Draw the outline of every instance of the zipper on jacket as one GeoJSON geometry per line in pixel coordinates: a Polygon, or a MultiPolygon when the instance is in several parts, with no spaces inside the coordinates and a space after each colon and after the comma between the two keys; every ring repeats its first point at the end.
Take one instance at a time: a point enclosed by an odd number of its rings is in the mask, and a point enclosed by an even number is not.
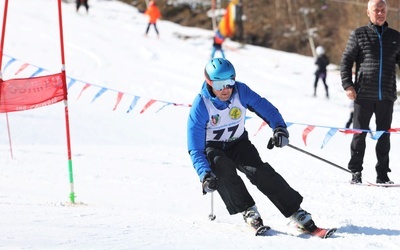
{"type": "Polygon", "coordinates": [[[378,86],[378,96],[379,100],[382,100],[382,71],[383,53],[382,38],[383,30],[384,32],[384,28],[382,25],[382,29],[380,34],[378,30],[375,26],[375,30],[378,35],[380,48],[380,54],[379,69],[378,86]]]}

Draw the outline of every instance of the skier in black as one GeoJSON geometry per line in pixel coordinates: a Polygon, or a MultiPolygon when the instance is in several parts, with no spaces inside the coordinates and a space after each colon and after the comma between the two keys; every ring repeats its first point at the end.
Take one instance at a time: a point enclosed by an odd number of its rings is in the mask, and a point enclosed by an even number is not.
{"type": "Polygon", "coordinates": [[[317,58],[315,63],[318,67],[315,73],[314,90],[314,96],[316,96],[317,85],[320,78],[322,81],[325,87],[326,93],[326,97],[329,98],[328,86],[326,82],[327,72],[327,66],[328,66],[330,62],[328,57],[327,57],[325,53],[325,49],[321,46],[316,47],[317,58]]]}

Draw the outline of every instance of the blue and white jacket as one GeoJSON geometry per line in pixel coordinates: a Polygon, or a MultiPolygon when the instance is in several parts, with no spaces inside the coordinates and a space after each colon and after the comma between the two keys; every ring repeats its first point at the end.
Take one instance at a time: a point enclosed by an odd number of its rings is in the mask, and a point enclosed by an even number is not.
{"type": "Polygon", "coordinates": [[[191,108],[188,120],[187,135],[188,150],[194,167],[201,181],[208,172],[212,172],[210,166],[205,154],[206,144],[215,142],[221,144],[222,148],[227,147],[240,137],[246,132],[244,127],[246,108],[255,113],[273,129],[277,127],[287,127],[283,119],[277,108],[271,104],[268,100],[262,97],[250,89],[246,84],[236,81],[231,97],[228,101],[222,101],[211,94],[207,87],[207,83],[204,82],[200,94],[196,96],[191,108]]]}

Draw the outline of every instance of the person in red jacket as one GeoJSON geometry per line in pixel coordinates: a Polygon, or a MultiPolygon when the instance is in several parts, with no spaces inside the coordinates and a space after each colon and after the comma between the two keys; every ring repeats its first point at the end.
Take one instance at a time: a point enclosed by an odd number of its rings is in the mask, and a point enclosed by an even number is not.
{"type": "Polygon", "coordinates": [[[213,59],[215,55],[216,51],[220,51],[221,54],[223,59],[225,59],[225,55],[223,50],[222,45],[225,39],[225,37],[218,31],[217,31],[213,39],[213,44],[211,56],[211,59],[213,59]]]}
{"type": "Polygon", "coordinates": [[[151,25],[153,25],[157,34],[157,37],[159,37],[159,32],[156,25],[157,20],[161,17],[161,14],[159,9],[154,1],[150,1],[149,4],[149,5],[144,14],[148,15],[149,17],[149,21],[148,25],[146,29],[145,35],[146,37],[148,33],[151,25]]]}

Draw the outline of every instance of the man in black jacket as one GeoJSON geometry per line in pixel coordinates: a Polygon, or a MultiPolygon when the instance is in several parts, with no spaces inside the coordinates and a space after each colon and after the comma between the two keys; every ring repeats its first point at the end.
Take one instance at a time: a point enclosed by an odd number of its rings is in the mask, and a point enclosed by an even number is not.
{"type": "MultiPolygon", "coordinates": [[[[391,127],[394,102],[397,98],[396,75],[396,64],[400,66],[400,33],[397,31],[388,27],[388,23],[386,22],[387,4],[385,0],[370,0],[368,3],[367,14],[370,19],[370,23],[366,26],[359,27],[351,33],[341,60],[340,68],[342,84],[348,98],[354,101],[354,109],[353,128],[365,130],[362,134],[354,134],[351,144],[351,158],[348,164],[348,169],[357,174],[353,176],[352,183],[362,183],[361,174],[366,145],[365,140],[371,118],[375,113],[377,131],[388,131],[391,127]],[[352,78],[352,69],[355,62],[355,78],[353,82],[352,78]]],[[[393,183],[389,178],[387,173],[392,171],[389,167],[390,132],[384,132],[377,141],[376,146],[376,151],[377,163],[375,167],[377,174],[376,183],[393,183]]]]}

